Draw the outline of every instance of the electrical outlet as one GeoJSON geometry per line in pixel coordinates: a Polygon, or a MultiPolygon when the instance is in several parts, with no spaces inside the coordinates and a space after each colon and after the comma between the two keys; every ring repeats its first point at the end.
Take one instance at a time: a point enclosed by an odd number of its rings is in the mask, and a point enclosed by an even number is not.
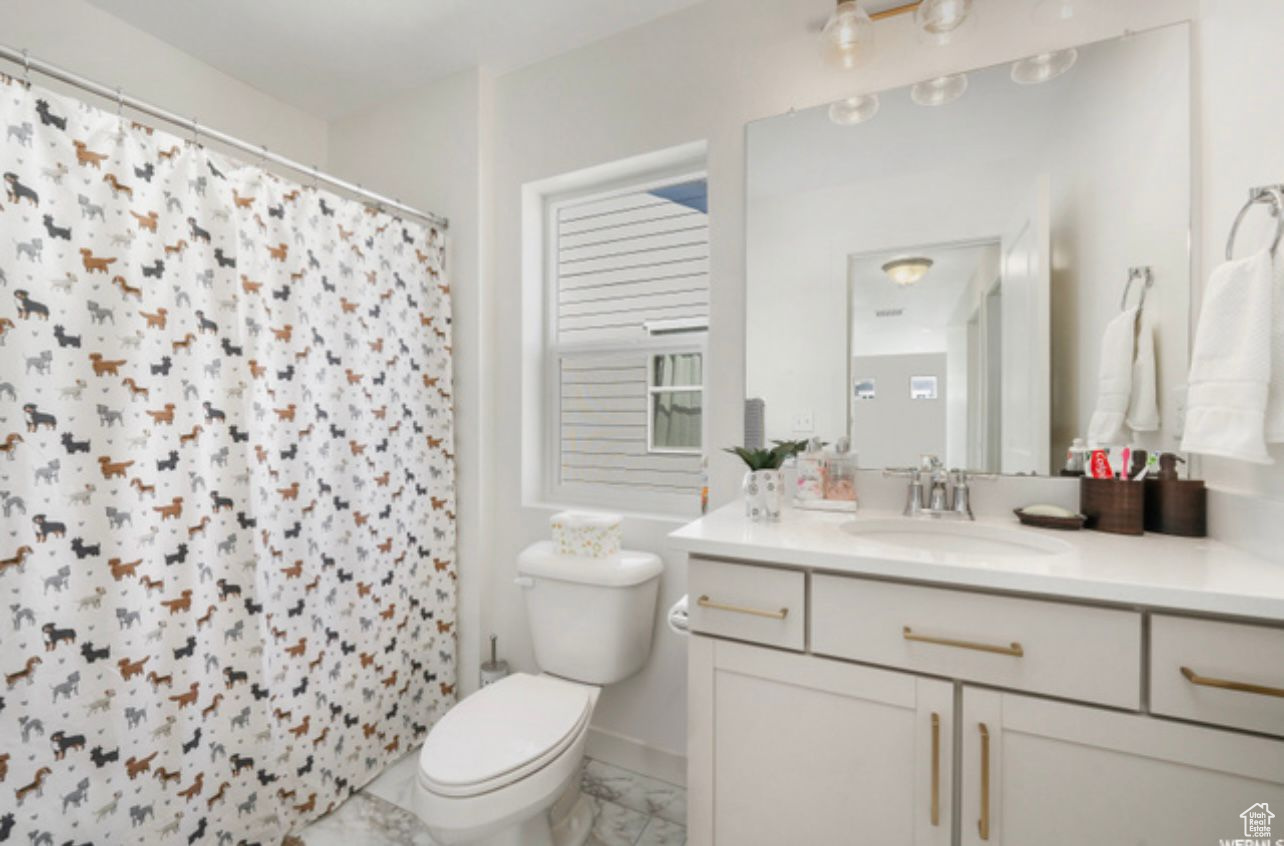
{"type": "Polygon", "coordinates": [[[814,431],[814,424],[813,413],[809,411],[797,412],[793,415],[792,427],[793,433],[810,433],[814,431]]]}

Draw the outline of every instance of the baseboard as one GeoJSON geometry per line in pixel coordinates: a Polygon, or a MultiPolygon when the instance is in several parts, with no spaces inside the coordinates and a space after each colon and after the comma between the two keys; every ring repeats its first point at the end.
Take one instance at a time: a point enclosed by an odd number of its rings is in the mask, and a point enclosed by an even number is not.
{"type": "Polygon", "coordinates": [[[648,746],[637,740],[590,726],[586,742],[586,754],[591,758],[678,786],[686,787],[686,758],[682,755],[648,746]]]}

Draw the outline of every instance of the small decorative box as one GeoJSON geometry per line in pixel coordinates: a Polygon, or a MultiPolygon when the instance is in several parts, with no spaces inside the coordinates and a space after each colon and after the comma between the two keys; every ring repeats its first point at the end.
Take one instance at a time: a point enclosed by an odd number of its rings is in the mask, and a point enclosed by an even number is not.
{"type": "Polygon", "coordinates": [[[617,514],[566,511],[553,515],[550,519],[553,545],[559,554],[597,558],[603,558],[617,554],[621,550],[622,517],[617,514]]]}

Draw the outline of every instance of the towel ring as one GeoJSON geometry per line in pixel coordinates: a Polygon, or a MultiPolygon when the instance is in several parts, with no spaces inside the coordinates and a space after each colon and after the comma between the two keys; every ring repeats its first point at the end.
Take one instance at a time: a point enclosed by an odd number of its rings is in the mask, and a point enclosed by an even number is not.
{"type": "Polygon", "coordinates": [[[1231,228],[1225,256],[1228,261],[1233,259],[1234,244],[1238,229],[1249,210],[1258,203],[1271,203],[1271,214],[1276,220],[1275,236],[1269,248],[1273,254],[1284,236],[1284,185],[1272,185],[1250,189],[1249,200],[1242,206],[1235,219],[1231,228]]]}
{"type": "Polygon", "coordinates": [[[1149,265],[1129,268],[1127,282],[1121,300],[1121,311],[1127,307],[1127,301],[1134,281],[1140,280],[1142,284],[1138,308],[1139,313],[1143,310],[1147,291],[1153,284],[1154,278],[1152,269],[1149,265]]]}

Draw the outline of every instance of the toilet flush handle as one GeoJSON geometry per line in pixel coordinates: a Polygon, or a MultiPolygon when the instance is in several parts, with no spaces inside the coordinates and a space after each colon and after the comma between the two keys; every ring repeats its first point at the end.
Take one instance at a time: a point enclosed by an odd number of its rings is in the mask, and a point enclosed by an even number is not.
{"type": "Polygon", "coordinates": [[[535,581],[532,577],[526,576],[519,576],[514,579],[514,583],[518,586],[524,588],[533,588],[535,585],[535,581]]]}

